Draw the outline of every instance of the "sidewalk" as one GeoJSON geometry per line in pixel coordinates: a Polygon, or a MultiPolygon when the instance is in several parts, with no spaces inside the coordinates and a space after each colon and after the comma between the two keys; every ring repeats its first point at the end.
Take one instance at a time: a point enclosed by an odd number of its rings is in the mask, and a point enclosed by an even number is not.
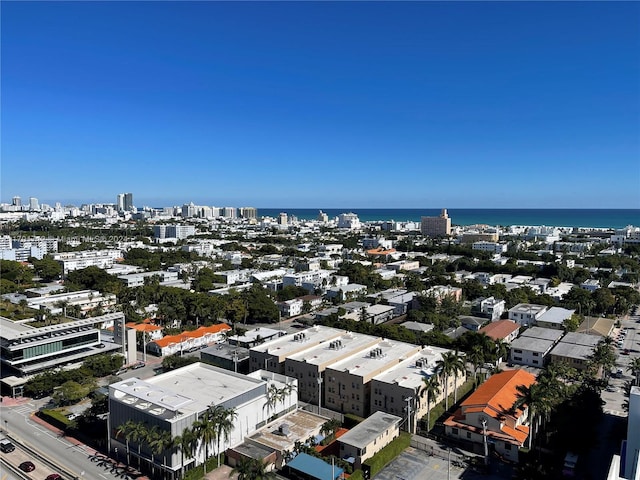
{"type": "Polygon", "coordinates": [[[19,406],[27,403],[31,401],[31,399],[26,397],[18,397],[14,398],[9,396],[0,396],[0,406],[9,407],[19,406]]]}

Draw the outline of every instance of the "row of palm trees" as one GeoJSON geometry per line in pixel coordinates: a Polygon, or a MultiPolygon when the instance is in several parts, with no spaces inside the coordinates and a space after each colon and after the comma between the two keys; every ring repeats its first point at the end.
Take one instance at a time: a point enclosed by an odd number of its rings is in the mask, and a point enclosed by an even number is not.
{"type": "Polygon", "coordinates": [[[142,446],[146,444],[151,456],[149,461],[153,476],[155,475],[156,459],[158,455],[163,455],[163,478],[167,473],[167,455],[172,455],[174,449],[179,450],[181,455],[181,476],[184,475],[185,460],[193,459],[199,450],[204,450],[203,470],[205,475],[207,466],[206,460],[210,457],[210,448],[216,444],[217,460],[220,464],[221,443],[229,441],[231,434],[234,429],[237,416],[236,408],[226,408],[221,405],[210,405],[191,428],[185,428],[181,435],[172,438],[170,431],[162,429],[157,425],[149,425],[148,423],[129,420],[116,427],[116,436],[124,439],[126,445],[127,463],[130,464],[130,443],[137,444],[138,467],[141,467],[142,451],[142,446]]]}
{"type": "Polygon", "coordinates": [[[269,412],[275,409],[278,403],[284,404],[286,400],[296,389],[296,385],[293,383],[288,383],[279,389],[275,383],[271,383],[267,389],[266,398],[266,402],[264,406],[267,410],[267,418],[269,418],[269,412]]]}

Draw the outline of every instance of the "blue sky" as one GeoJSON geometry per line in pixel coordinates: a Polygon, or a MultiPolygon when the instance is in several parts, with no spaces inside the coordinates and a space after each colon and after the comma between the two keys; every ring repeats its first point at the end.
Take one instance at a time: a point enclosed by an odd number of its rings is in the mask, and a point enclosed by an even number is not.
{"type": "Polygon", "coordinates": [[[114,202],[118,192],[133,192],[135,204],[158,206],[190,202],[219,206],[302,207],[595,208],[640,208],[640,3],[634,2],[406,2],[259,2],[67,2],[2,2],[1,200],[7,202],[14,195],[38,197],[42,202],[114,202]]]}

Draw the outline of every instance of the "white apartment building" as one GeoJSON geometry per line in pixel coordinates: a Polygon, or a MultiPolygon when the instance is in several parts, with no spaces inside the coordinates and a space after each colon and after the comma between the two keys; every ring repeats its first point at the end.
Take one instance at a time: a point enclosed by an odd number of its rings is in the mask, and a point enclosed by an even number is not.
{"type": "Polygon", "coordinates": [[[63,276],[72,271],[86,268],[90,266],[94,266],[105,269],[112,267],[117,260],[121,259],[123,255],[121,250],[108,250],[83,251],[71,252],[66,252],[54,254],[53,259],[61,263],[63,270],[63,276]]]}
{"type": "Polygon", "coordinates": [[[340,458],[354,457],[354,469],[360,469],[363,462],[372,457],[399,436],[399,428],[402,418],[386,413],[380,412],[376,412],[359,424],[340,437],[337,442],[340,444],[340,458]]]}
{"type": "Polygon", "coordinates": [[[343,245],[341,244],[322,244],[318,246],[318,253],[324,256],[337,255],[342,255],[343,245]]]}
{"type": "Polygon", "coordinates": [[[488,297],[486,298],[480,298],[475,300],[472,304],[471,310],[472,314],[482,316],[489,319],[493,322],[499,320],[506,308],[506,304],[504,300],[495,299],[494,297],[488,297]]]}
{"type": "Polygon", "coordinates": [[[296,316],[302,314],[303,307],[304,303],[301,299],[293,299],[277,303],[278,307],[283,317],[291,317],[296,316]]]}
{"type": "Polygon", "coordinates": [[[508,310],[509,319],[523,326],[528,326],[535,325],[536,321],[541,315],[547,311],[547,307],[541,305],[521,303],[508,310]]]}
{"type": "Polygon", "coordinates": [[[153,225],[154,238],[159,241],[165,240],[172,241],[185,239],[188,237],[195,235],[196,231],[195,226],[191,225],[179,225],[170,224],[166,225],[153,225]]]}
{"type": "Polygon", "coordinates": [[[83,316],[96,308],[101,307],[105,312],[113,309],[117,303],[117,299],[115,294],[103,294],[95,290],[82,290],[73,292],[50,295],[42,297],[28,298],[27,301],[30,308],[42,310],[48,310],[53,314],[63,314],[65,309],[69,310],[69,307],[78,307],[83,316]]]}
{"type": "Polygon", "coordinates": [[[161,284],[175,282],[179,280],[178,271],[151,271],[153,272],[131,273],[133,274],[118,275],[118,279],[122,281],[127,287],[136,287],[145,285],[145,280],[157,277],[160,283],[161,284]]]}
{"type": "Polygon", "coordinates": [[[472,249],[474,250],[488,252],[495,254],[501,254],[507,252],[507,245],[502,243],[484,241],[480,241],[472,244],[472,249]]]}
{"type": "Polygon", "coordinates": [[[255,270],[247,269],[239,269],[237,270],[231,270],[216,272],[215,273],[216,276],[222,277],[224,283],[228,285],[245,282],[249,282],[255,270]]]}
{"type": "Polygon", "coordinates": [[[302,271],[304,272],[289,273],[283,276],[283,286],[296,286],[305,288],[311,292],[312,292],[317,288],[326,287],[329,283],[329,278],[333,271],[320,269],[322,270],[302,271]]]}
{"type": "Polygon", "coordinates": [[[357,214],[353,213],[343,213],[338,216],[338,222],[337,227],[341,229],[356,230],[361,229],[361,224],[357,214]]]}

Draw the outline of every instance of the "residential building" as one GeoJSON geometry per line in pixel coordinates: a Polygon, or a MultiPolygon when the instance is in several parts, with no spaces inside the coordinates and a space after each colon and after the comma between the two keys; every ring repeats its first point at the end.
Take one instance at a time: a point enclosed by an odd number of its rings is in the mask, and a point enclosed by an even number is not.
{"type": "Polygon", "coordinates": [[[354,458],[354,469],[360,469],[363,462],[372,457],[392,441],[399,436],[399,428],[402,418],[385,412],[377,411],[343,435],[338,440],[340,447],[340,458],[354,458]]]}
{"type": "Polygon", "coordinates": [[[544,367],[547,362],[547,356],[551,350],[563,335],[563,332],[558,330],[539,327],[531,327],[523,332],[520,336],[511,342],[510,357],[511,362],[518,364],[531,366],[539,368],[544,367]]]}
{"type": "Polygon", "coordinates": [[[356,213],[343,213],[338,216],[338,222],[337,227],[341,229],[356,230],[360,229],[361,227],[360,221],[356,213]]]}
{"type": "Polygon", "coordinates": [[[154,225],[153,228],[154,238],[158,241],[175,241],[185,239],[196,234],[195,226],[191,225],[168,224],[170,225],[154,225]]]}
{"type": "Polygon", "coordinates": [[[320,326],[315,326],[294,334],[286,335],[258,345],[250,349],[250,364],[251,372],[262,369],[283,374],[285,373],[285,361],[288,357],[312,348],[320,344],[334,340],[341,336],[344,332],[343,330],[320,326]]]}
{"type": "Polygon", "coordinates": [[[447,210],[443,209],[439,217],[421,217],[421,232],[424,236],[436,238],[449,236],[451,233],[451,219],[448,215],[447,210]]]}
{"type": "Polygon", "coordinates": [[[75,316],[83,317],[93,311],[100,309],[104,312],[114,309],[117,303],[116,295],[111,293],[103,294],[95,290],[82,290],[65,293],[54,294],[26,299],[30,308],[45,311],[49,311],[51,315],[62,314],[66,316],[75,316]],[[78,312],[74,315],[71,312],[78,312]]]}
{"type": "Polygon", "coordinates": [[[147,352],[160,356],[164,356],[193,351],[224,340],[224,333],[232,329],[226,324],[222,323],[206,327],[202,326],[195,330],[191,331],[185,331],[176,335],[166,336],[148,343],[147,348],[147,352]]]}
{"type": "Polygon", "coordinates": [[[537,320],[543,313],[547,311],[547,307],[545,306],[533,304],[521,303],[508,310],[509,319],[514,321],[522,326],[528,326],[535,325],[537,320]]]}
{"type": "MultiPolygon", "coordinates": [[[[152,456],[148,442],[126,441],[118,432],[121,425],[130,420],[154,426],[161,432],[169,432],[172,440],[183,433],[185,428],[191,428],[209,408],[217,406],[234,410],[236,414],[228,441],[222,440],[219,446],[221,450],[241,444],[244,440],[266,424],[269,418],[297,409],[296,380],[278,374],[259,372],[243,375],[202,363],[196,363],[144,380],[133,378],[109,385],[108,448],[110,455],[117,447],[122,453],[128,449],[132,457],[142,456],[142,465],[149,464],[152,456]],[[288,394],[283,397],[283,401],[272,403],[268,401],[270,386],[287,390],[288,394]]],[[[210,454],[217,453],[218,443],[214,442],[205,449],[199,444],[193,457],[181,454],[178,449],[171,447],[153,455],[156,471],[166,470],[171,478],[176,478],[183,466],[188,469],[203,464],[205,450],[210,454]]]]}
{"type": "Polygon", "coordinates": [[[370,415],[371,397],[371,382],[372,378],[419,351],[421,347],[392,340],[383,340],[367,351],[357,353],[346,359],[334,363],[325,369],[325,401],[327,408],[344,413],[350,413],[364,417],[370,415]]]}
{"type": "Polygon", "coordinates": [[[462,326],[468,330],[476,332],[479,331],[482,326],[487,322],[486,318],[463,315],[457,316],[460,321],[461,326],[462,326]]]}
{"type": "Polygon", "coordinates": [[[439,304],[443,298],[447,297],[454,301],[458,302],[462,301],[462,288],[457,287],[445,286],[438,285],[430,288],[426,292],[426,296],[433,296],[439,304]]]}
{"type": "Polygon", "coordinates": [[[479,332],[485,334],[496,341],[502,341],[510,344],[519,335],[520,325],[510,320],[498,320],[490,323],[481,328],[479,332]]]}
{"type": "Polygon", "coordinates": [[[472,301],[471,314],[487,318],[493,322],[499,320],[506,308],[506,304],[504,300],[495,299],[494,297],[489,297],[485,298],[483,297],[472,301]]]}
{"type": "Polygon", "coordinates": [[[410,406],[410,416],[409,421],[403,423],[403,428],[415,434],[418,421],[427,414],[427,410],[431,408],[444,399],[445,392],[453,393],[455,388],[460,386],[465,382],[466,372],[459,372],[455,375],[451,375],[445,380],[440,379],[441,387],[438,395],[430,399],[431,403],[427,404],[427,398],[422,394],[425,380],[432,376],[437,374],[437,363],[442,359],[442,355],[450,350],[432,346],[426,346],[396,365],[372,378],[371,383],[371,401],[370,408],[371,412],[379,411],[407,417],[407,406],[410,406]]]}
{"type": "Polygon", "coordinates": [[[254,274],[254,271],[250,269],[239,269],[235,270],[219,271],[214,273],[220,280],[221,278],[221,283],[225,283],[227,285],[232,285],[238,283],[249,282],[254,274]]]}
{"type": "Polygon", "coordinates": [[[62,264],[63,276],[65,276],[72,271],[86,268],[90,266],[96,266],[103,269],[111,268],[117,260],[121,260],[123,256],[121,250],[88,250],[86,251],[66,252],[53,254],[53,259],[62,264]]]}
{"type": "Polygon", "coordinates": [[[257,327],[247,331],[241,336],[237,335],[227,337],[230,345],[237,345],[246,348],[250,348],[275,338],[277,338],[285,335],[285,331],[262,327],[257,327]]]}
{"type": "Polygon", "coordinates": [[[345,285],[329,288],[326,294],[328,298],[336,298],[340,301],[344,301],[358,297],[362,295],[366,294],[367,289],[366,285],[353,283],[345,285]]]}
{"type": "Polygon", "coordinates": [[[464,448],[479,454],[486,454],[489,448],[508,460],[517,463],[519,448],[528,446],[527,442],[529,438],[530,428],[526,423],[528,412],[527,405],[515,410],[511,409],[518,398],[518,386],[530,387],[536,380],[535,376],[522,369],[517,369],[494,374],[466,399],[461,404],[454,414],[444,422],[446,435],[463,443],[464,448]]]}
{"type": "Polygon", "coordinates": [[[344,333],[328,342],[323,342],[305,350],[288,356],[285,360],[285,374],[298,379],[298,395],[300,400],[317,405],[320,391],[322,387],[318,384],[318,379],[322,378],[326,368],[357,353],[362,353],[367,351],[382,340],[382,338],[351,332],[344,333]]]}
{"type": "Polygon", "coordinates": [[[571,318],[575,311],[559,307],[551,307],[536,319],[535,324],[540,327],[551,328],[560,330],[564,330],[564,322],[570,318],[571,318]]]}
{"type": "Polygon", "coordinates": [[[303,306],[304,302],[300,299],[287,300],[287,301],[280,302],[279,301],[277,305],[279,309],[282,316],[286,318],[296,316],[302,314],[303,306]]]}
{"type": "Polygon", "coordinates": [[[289,462],[285,466],[283,471],[287,478],[293,478],[301,480],[338,480],[343,478],[344,470],[338,466],[332,465],[317,457],[304,453],[299,453],[289,462]]]}
{"type": "Polygon", "coordinates": [[[549,363],[562,363],[577,370],[585,370],[588,365],[590,357],[593,353],[595,346],[599,343],[600,339],[596,336],[582,333],[570,332],[560,339],[560,340],[549,353],[549,363]]]}
{"type": "Polygon", "coordinates": [[[601,288],[599,281],[600,280],[594,279],[588,279],[580,284],[580,288],[587,290],[592,293],[600,288],[601,288]]]}
{"type": "Polygon", "coordinates": [[[487,241],[477,241],[472,244],[472,249],[479,251],[489,252],[493,254],[501,254],[507,252],[507,244],[500,243],[487,241]]]}
{"type": "Polygon", "coordinates": [[[118,275],[118,279],[124,283],[124,285],[131,288],[145,285],[145,281],[149,281],[156,278],[161,285],[168,283],[177,282],[179,278],[177,271],[154,271],[150,272],[146,272],[118,275]]]}
{"type": "Polygon", "coordinates": [[[249,350],[240,346],[222,343],[203,348],[200,353],[200,358],[207,363],[227,370],[245,374],[249,373],[249,350]]]}

